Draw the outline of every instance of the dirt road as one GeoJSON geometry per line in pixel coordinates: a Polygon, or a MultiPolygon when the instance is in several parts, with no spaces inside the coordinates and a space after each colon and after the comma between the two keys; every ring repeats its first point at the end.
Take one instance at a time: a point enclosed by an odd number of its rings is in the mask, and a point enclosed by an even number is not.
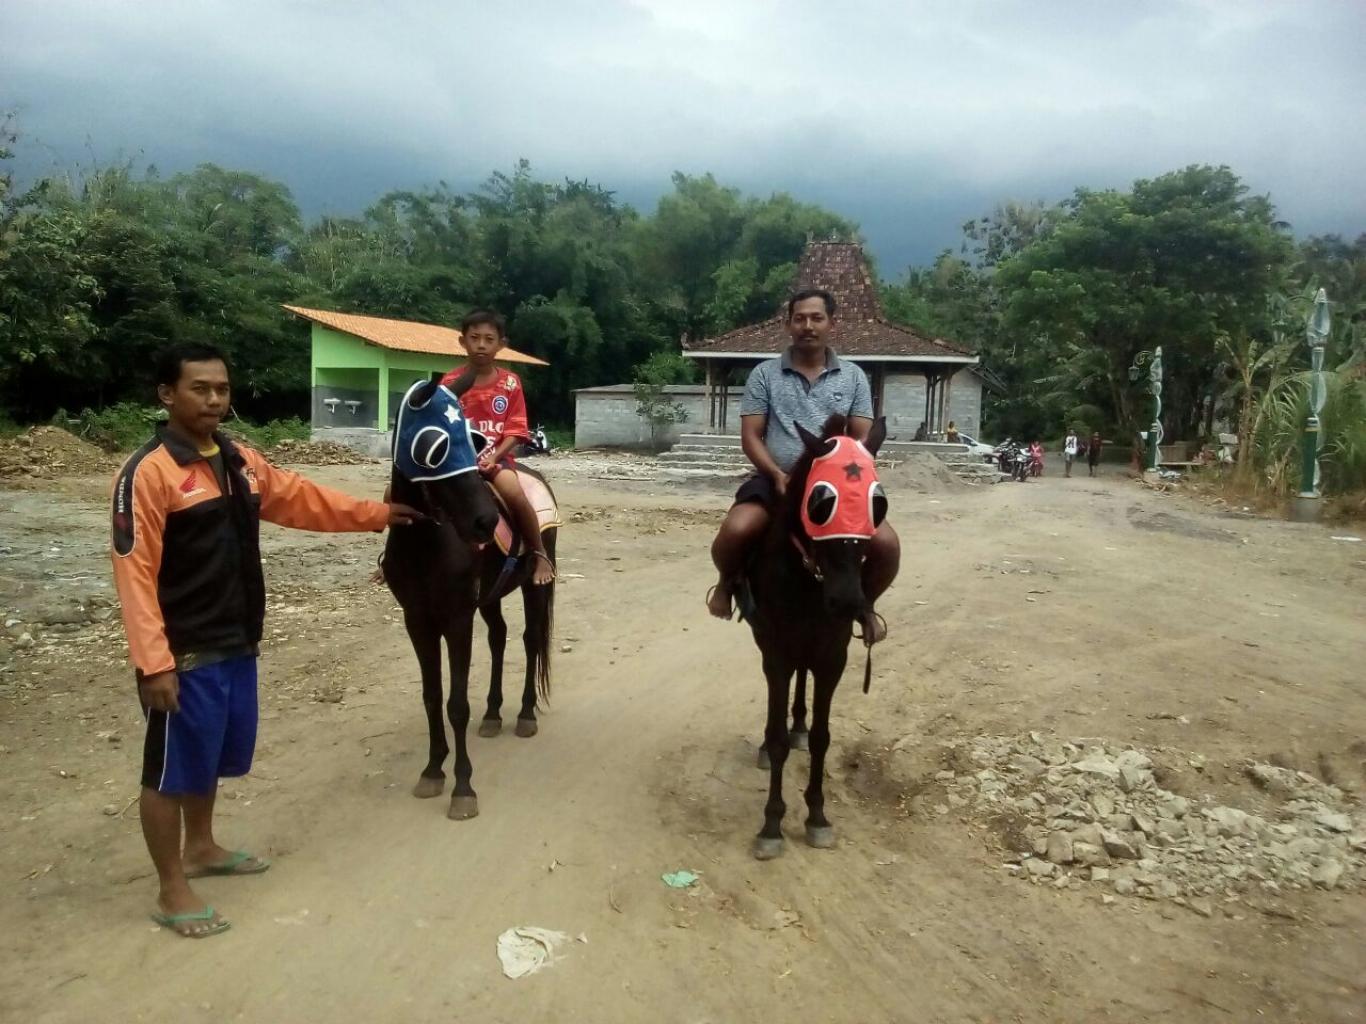
{"type": "MultiPolygon", "coordinates": [[[[425,728],[411,652],[388,595],[364,583],[380,539],[268,533],[272,610],[262,664],[263,732],[255,772],[221,789],[220,839],[273,857],[265,876],[200,883],[234,928],[206,942],[179,941],[146,920],[155,889],[135,818],[141,724],[104,585],[102,480],[61,480],[42,490],[0,492],[0,596],[7,607],[48,609],[78,600],[96,622],[12,623],[0,691],[0,1019],[20,1021],[740,1021],[775,1015],[834,1022],[1352,1021],[1366,1019],[1366,904],[1358,871],[1330,890],[1260,887],[1216,902],[1208,918],[1173,900],[1114,896],[1100,883],[1030,884],[1000,820],[944,796],[961,745],[984,735],[1090,738],[1157,751],[1168,790],[1270,813],[1241,768],[1249,760],[1286,765],[1339,787],[1358,824],[1366,777],[1366,545],[1330,539],[1341,531],[1221,515],[1115,477],[971,488],[929,487],[893,472],[888,484],[906,552],[902,578],[884,603],[892,637],[878,650],[871,696],[861,695],[854,663],[836,700],[827,807],[841,839],[833,852],[800,843],[804,754],[789,761],[789,850],[776,862],[749,858],[767,779],[753,767],[764,697],[757,656],[745,629],[703,615],[708,541],[725,493],[565,473],[555,479],[571,525],[564,531],[553,700],[536,739],[471,740],[482,815],[461,824],[407,793],[424,761],[425,728]],[[501,976],[496,937],[514,925],[541,925],[578,937],[551,967],[516,982],[501,976]],[[702,877],[691,889],[669,889],[659,875],[686,867],[702,877]]],[[[382,469],[332,466],[315,475],[360,494],[377,492],[382,469]]],[[[489,663],[476,632],[475,693],[489,663]]]]}

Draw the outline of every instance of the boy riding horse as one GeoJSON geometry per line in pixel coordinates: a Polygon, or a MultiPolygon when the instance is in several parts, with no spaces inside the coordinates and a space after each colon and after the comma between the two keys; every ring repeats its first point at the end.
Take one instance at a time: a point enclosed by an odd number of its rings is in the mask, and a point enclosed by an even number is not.
{"type": "MultiPolygon", "coordinates": [[[[712,557],[720,578],[706,599],[709,612],[718,618],[729,619],[733,613],[733,597],[744,570],[747,554],[766,530],[776,505],[786,491],[789,471],[805,450],[798,426],[816,434],[833,414],[848,418],[850,437],[865,439],[873,423],[872,393],[862,369],[838,357],[829,344],[836,308],[834,299],[826,290],[810,289],[798,292],[788,301],[786,327],[793,344],[779,357],[760,363],[749,375],[740,411],[742,448],[757,471],[742,484],[712,546],[712,557]]],[[[872,538],[863,570],[864,591],[869,601],[862,622],[865,643],[872,644],[884,638],[886,630],[872,606],[897,576],[900,555],[899,538],[885,520],[872,538]]]]}

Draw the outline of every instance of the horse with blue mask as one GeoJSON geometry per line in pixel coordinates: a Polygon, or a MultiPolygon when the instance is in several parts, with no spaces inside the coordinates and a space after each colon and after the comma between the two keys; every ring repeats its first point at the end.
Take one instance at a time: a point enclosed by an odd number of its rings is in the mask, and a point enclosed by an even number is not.
{"type": "MultiPolygon", "coordinates": [[[[445,786],[444,762],[449,751],[442,714],[441,640],[446,640],[451,685],[445,709],[455,736],[455,783],[447,816],[459,821],[479,814],[466,738],[470,714],[468,692],[474,613],[480,610],[488,624],[494,671],[484,724],[500,721],[502,648],[507,636],[497,598],[530,575],[525,566],[510,566],[491,543],[498,520],[498,508],[478,470],[477,454],[483,443],[462,413],[458,398],[474,380],[468,374],[449,388],[432,381],[413,384],[400,404],[394,435],[391,497],[423,512],[429,519],[406,530],[390,531],[383,556],[384,578],[404,612],[404,623],[418,661],[429,728],[429,758],[412,793],[421,799],[440,796],[445,786]]],[[[535,698],[547,696],[551,605],[551,587],[524,587],[540,593],[526,599],[540,603],[527,609],[527,680],[517,735],[535,735],[535,698]]],[[[481,728],[481,735],[497,735],[481,728]]]]}

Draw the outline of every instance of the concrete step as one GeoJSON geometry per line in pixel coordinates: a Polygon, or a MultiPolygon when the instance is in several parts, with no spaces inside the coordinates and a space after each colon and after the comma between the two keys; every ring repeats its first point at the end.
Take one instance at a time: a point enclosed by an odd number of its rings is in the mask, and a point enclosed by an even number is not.
{"type": "Polygon", "coordinates": [[[671,450],[662,453],[657,457],[672,461],[707,460],[746,460],[743,452],[739,449],[693,445],[675,445],[671,450]]]}

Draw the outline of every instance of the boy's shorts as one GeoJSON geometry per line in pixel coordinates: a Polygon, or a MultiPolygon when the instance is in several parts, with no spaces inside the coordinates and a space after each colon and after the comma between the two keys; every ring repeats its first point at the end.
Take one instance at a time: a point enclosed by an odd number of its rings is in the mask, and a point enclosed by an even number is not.
{"type": "Polygon", "coordinates": [[[143,761],[142,785],[165,794],[209,794],[216,790],[218,778],[246,775],[252,764],[258,724],[257,680],[257,656],[244,655],[179,672],[179,712],[169,713],[144,707],[147,724],[143,761]]]}

